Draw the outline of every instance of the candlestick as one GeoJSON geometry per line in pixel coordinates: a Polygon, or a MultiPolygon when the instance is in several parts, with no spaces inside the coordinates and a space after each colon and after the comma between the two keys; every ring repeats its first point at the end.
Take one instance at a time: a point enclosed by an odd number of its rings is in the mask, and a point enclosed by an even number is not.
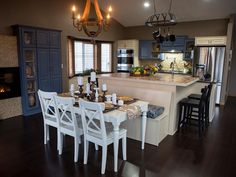
{"type": "Polygon", "coordinates": [[[107,91],[107,86],[108,85],[104,84],[102,86],[102,91],[107,91]]]}
{"type": "Polygon", "coordinates": [[[73,4],[72,9],[72,19],[75,19],[75,14],[76,8],[73,4]]]}
{"type": "Polygon", "coordinates": [[[86,85],[86,91],[88,97],[90,93],[90,84],[88,82],[86,85]]]}
{"type": "Polygon", "coordinates": [[[83,77],[81,76],[80,75],[77,79],[78,85],[81,86],[82,85],[83,87],[83,77]]]}
{"type": "Polygon", "coordinates": [[[91,82],[95,82],[96,80],[96,72],[91,72],[90,79],[91,82]]]}
{"type": "Polygon", "coordinates": [[[99,96],[98,92],[99,88],[94,88],[95,92],[95,102],[98,102],[98,98],[99,96]]]}
{"type": "Polygon", "coordinates": [[[106,100],[106,96],[105,98],[107,90],[103,90],[103,100],[105,103],[106,100]]]}
{"type": "Polygon", "coordinates": [[[83,95],[83,85],[79,85],[79,97],[81,97],[82,99],[83,95]]]}

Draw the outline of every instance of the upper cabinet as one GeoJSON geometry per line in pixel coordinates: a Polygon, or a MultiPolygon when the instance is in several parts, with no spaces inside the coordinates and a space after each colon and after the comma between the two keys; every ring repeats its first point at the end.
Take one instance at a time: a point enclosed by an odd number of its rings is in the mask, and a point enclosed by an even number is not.
{"type": "Polygon", "coordinates": [[[140,40],[139,43],[139,59],[157,59],[162,60],[163,58],[163,53],[172,52],[183,52],[184,54],[184,59],[192,59],[193,57],[193,51],[194,43],[194,39],[190,38],[189,38],[186,36],[176,36],[176,40],[173,42],[169,41],[165,41],[162,43],[157,43],[156,41],[152,40],[140,40]]]}
{"type": "Polygon", "coordinates": [[[137,47],[138,40],[132,39],[130,40],[118,40],[117,45],[118,45],[118,49],[133,49],[137,47]]]}
{"type": "Polygon", "coordinates": [[[148,40],[140,40],[139,43],[139,58],[142,59],[148,59],[152,58],[152,50],[151,52],[152,48],[152,42],[154,41],[148,40]]]}
{"type": "Polygon", "coordinates": [[[184,58],[186,60],[192,60],[194,56],[194,52],[193,54],[194,50],[194,45],[195,41],[194,38],[189,38],[185,41],[185,45],[184,58]]]}
{"type": "Polygon", "coordinates": [[[164,41],[161,45],[161,52],[168,52],[172,50],[177,51],[184,51],[185,49],[185,41],[187,38],[187,36],[176,36],[176,40],[174,42],[168,41],[164,41]]]}

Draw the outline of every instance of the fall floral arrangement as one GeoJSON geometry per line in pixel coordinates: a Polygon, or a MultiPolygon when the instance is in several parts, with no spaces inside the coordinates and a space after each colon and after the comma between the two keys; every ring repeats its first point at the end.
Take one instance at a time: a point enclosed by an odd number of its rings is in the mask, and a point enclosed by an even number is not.
{"type": "Polygon", "coordinates": [[[144,66],[132,67],[130,73],[131,76],[151,76],[155,74],[157,71],[158,73],[158,67],[154,65],[148,65],[144,66]]]}

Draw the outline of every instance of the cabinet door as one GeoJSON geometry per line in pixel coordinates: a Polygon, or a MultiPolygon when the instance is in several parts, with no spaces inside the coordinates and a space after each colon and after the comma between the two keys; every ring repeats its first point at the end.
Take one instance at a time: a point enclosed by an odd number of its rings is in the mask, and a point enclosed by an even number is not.
{"type": "Polygon", "coordinates": [[[39,89],[42,89],[44,91],[51,91],[50,72],[50,58],[49,49],[45,49],[41,48],[39,49],[37,49],[37,53],[38,71],[38,77],[39,89]]]}
{"type": "Polygon", "coordinates": [[[60,93],[62,92],[62,80],[61,57],[61,50],[59,49],[50,49],[50,57],[51,79],[51,91],[54,91],[60,93]]]}
{"type": "Polygon", "coordinates": [[[51,31],[50,34],[50,48],[61,48],[61,33],[58,31],[51,31]]]}
{"type": "Polygon", "coordinates": [[[22,50],[23,54],[21,60],[21,75],[22,73],[21,80],[22,99],[23,109],[23,114],[25,115],[29,115],[37,112],[39,108],[39,104],[37,94],[37,86],[36,59],[36,52],[35,48],[25,48],[22,50]]]}
{"type": "Polygon", "coordinates": [[[152,41],[148,40],[142,40],[144,41],[140,41],[139,44],[139,58],[142,59],[151,59],[152,57],[152,41]]]}
{"type": "Polygon", "coordinates": [[[126,44],[125,40],[118,40],[117,45],[118,45],[118,49],[126,48],[126,44]]]}
{"type": "Polygon", "coordinates": [[[186,36],[177,36],[176,39],[173,44],[175,46],[181,46],[185,47],[185,44],[186,36]]]}
{"type": "Polygon", "coordinates": [[[45,30],[37,30],[37,47],[42,48],[48,48],[49,46],[49,39],[50,41],[49,35],[49,31],[45,30]]]}

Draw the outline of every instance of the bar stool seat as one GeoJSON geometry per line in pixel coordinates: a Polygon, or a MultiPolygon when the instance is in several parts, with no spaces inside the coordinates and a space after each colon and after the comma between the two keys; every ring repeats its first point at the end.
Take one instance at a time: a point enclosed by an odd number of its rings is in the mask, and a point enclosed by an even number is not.
{"type": "Polygon", "coordinates": [[[201,94],[191,94],[187,97],[190,99],[195,99],[200,100],[201,98],[201,94]]]}

